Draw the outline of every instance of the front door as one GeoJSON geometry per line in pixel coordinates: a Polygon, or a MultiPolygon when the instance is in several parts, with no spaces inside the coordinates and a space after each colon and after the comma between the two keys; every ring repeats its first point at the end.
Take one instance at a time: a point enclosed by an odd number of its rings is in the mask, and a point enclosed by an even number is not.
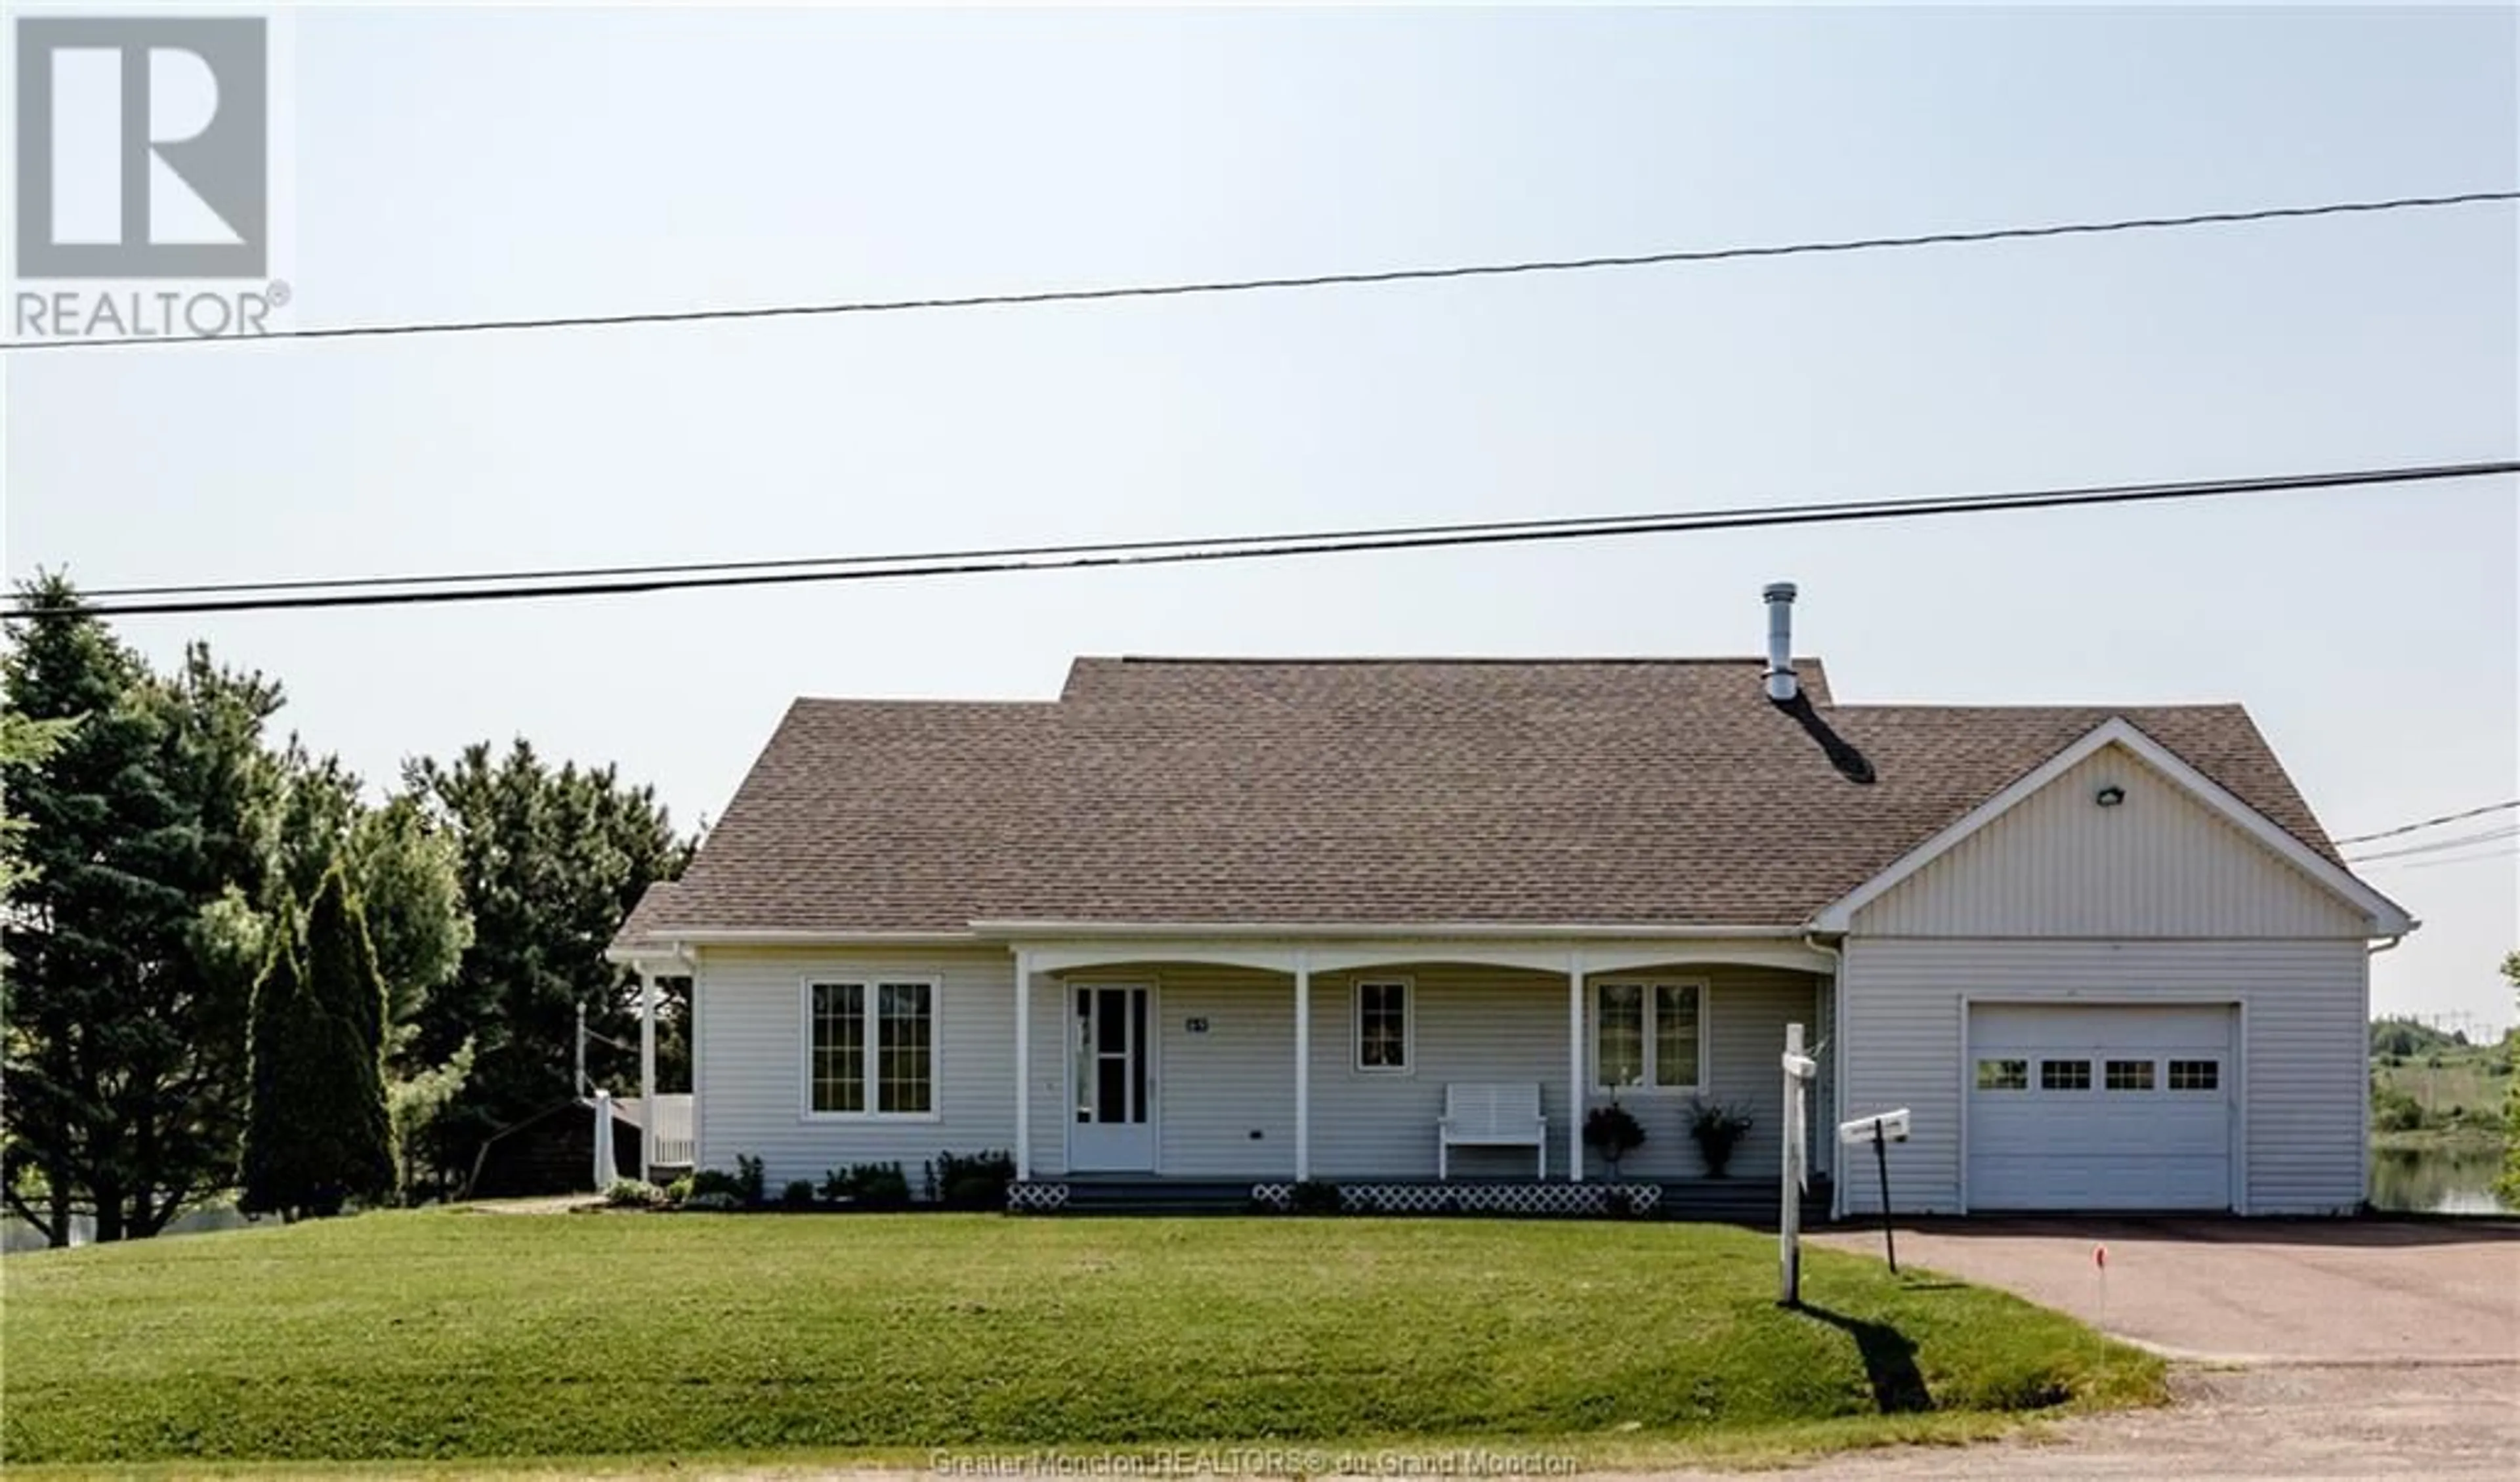
{"type": "Polygon", "coordinates": [[[1154,1088],[1151,1041],[1154,1023],[1150,988],[1132,985],[1078,985],[1073,987],[1070,1022],[1072,1112],[1068,1148],[1070,1169],[1081,1172],[1152,1172],[1155,1166],[1155,1140],[1150,1108],[1154,1088]]]}

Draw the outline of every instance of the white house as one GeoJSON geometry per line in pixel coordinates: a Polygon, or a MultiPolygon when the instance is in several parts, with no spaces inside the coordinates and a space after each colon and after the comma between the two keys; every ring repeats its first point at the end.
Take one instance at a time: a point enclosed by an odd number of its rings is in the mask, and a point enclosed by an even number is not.
{"type": "MultiPolygon", "coordinates": [[[[1582,1142],[1583,1111],[1616,1097],[1647,1129],[1622,1177],[1683,1189],[1703,1171],[1680,1116],[1699,1095],[1746,1107],[1755,1125],[1735,1174],[1775,1179],[1784,1026],[1807,1024],[1822,1064],[1813,1121],[1905,1105],[1915,1132],[1892,1156],[1900,1210],[2192,1209],[2280,1214],[2349,1211],[2363,1197],[2367,956],[2415,922],[2350,873],[2252,721],[2237,705],[2121,707],[1838,705],[1817,660],[1787,659],[1791,587],[1770,588],[1770,657],[1657,661],[1078,659],[1056,702],[797,701],[680,882],[652,889],[611,947],[644,974],[694,980],[694,1157],[705,1167],[760,1156],[774,1185],[849,1163],[1012,1149],[1023,1195],[1051,1204],[1087,1179],[1340,1184],[1580,1190],[1606,1171],[1582,1142]]],[[[1839,1213],[1878,1207],[1868,1161],[1832,1186],[1839,1213]]]]}

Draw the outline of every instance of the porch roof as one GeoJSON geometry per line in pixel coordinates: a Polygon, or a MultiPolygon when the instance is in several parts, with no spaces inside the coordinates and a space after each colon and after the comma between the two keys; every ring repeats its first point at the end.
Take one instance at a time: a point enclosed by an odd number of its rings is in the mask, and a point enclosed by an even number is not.
{"type": "Polygon", "coordinates": [[[796,701],[681,882],[652,890],[624,924],[619,944],[721,933],[970,935],[976,921],[1234,922],[1262,927],[1479,923],[1485,928],[1796,927],[2108,719],[2122,718],[2327,860],[2335,851],[2246,712],[2236,705],[2098,708],[1833,705],[1819,662],[1797,661],[1810,701],[1778,707],[1763,696],[1761,659],[1694,660],[1079,661],[1058,702],[796,701]]]}

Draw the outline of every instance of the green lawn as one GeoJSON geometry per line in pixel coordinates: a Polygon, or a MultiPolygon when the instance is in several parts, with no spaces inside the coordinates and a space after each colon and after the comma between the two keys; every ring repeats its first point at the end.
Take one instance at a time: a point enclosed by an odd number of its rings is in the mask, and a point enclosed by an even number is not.
{"type": "Polygon", "coordinates": [[[1142,1447],[1199,1442],[1544,1442],[1822,1446],[1985,1432],[1991,1415],[2054,1407],[2151,1403],[2162,1396],[2159,1362],[2017,1299],[1824,1251],[1806,1252],[1807,1314],[1777,1308],[1774,1237],[1687,1225],[1336,1219],[1094,1220],[950,1216],[543,1216],[431,1210],[9,1258],[1,1275],[0,1430],[7,1462],[241,1461],[886,1454],[943,1447],[1142,1447]]]}

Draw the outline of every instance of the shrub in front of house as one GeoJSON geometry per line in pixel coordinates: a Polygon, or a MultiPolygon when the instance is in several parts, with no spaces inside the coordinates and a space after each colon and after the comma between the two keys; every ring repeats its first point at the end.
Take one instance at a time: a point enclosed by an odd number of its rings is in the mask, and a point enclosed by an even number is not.
{"type": "Polygon", "coordinates": [[[1008,1188],[1014,1181],[1015,1165],[1012,1153],[995,1150],[967,1155],[944,1152],[927,1169],[934,1196],[948,1209],[988,1212],[1005,1210],[1008,1202],[1008,1188]]]}
{"type": "Polygon", "coordinates": [[[624,1178],[613,1181],[605,1190],[603,1200],[608,1207],[630,1209],[661,1208],[667,1201],[667,1191],[641,1180],[624,1178]]]}
{"type": "Polygon", "coordinates": [[[815,1185],[810,1180],[799,1179],[790,1181],[784,1187],[780,1202],[782,1207],[790,1210],[802,1210],[814,1207],[816,1200],[815,1185]]]}
{"type": "Polygon", "coordinates": [[[731,1212],[744,1207],[737,1193],[713,1190],[694,1193],[681,1202],[680,1209],[693,1212],[731,1212]]]}
{"type": "Polygon", "coordinates": [[[676,1179],[667,1185],[664,1190],[667,1204],[675,1206],[679,1206],[687,1202],[694,1192],[694,1177],[688,1174],[676,1179]]]}
{"type": "Polygon", "coordinates": [[[689,1176],[689,1190],[682,1202],[688,1206],[694,1199],[703,1197],[723,1197],[730,1202],[724,1207],[741,1207],[756,1201],[746,1195],[746,1183],[741,1176],[718,1169],[701,1169],[689,1176]]]}
{"type": "Polygon", "coordinates": [[[863,1209],[895,1210],[907,1208],[911,1201],[911,1187],[898,1162],[857,1164],[827,1172],[821,1186],[821,1192],[826,1199],[863,1209]]]}

